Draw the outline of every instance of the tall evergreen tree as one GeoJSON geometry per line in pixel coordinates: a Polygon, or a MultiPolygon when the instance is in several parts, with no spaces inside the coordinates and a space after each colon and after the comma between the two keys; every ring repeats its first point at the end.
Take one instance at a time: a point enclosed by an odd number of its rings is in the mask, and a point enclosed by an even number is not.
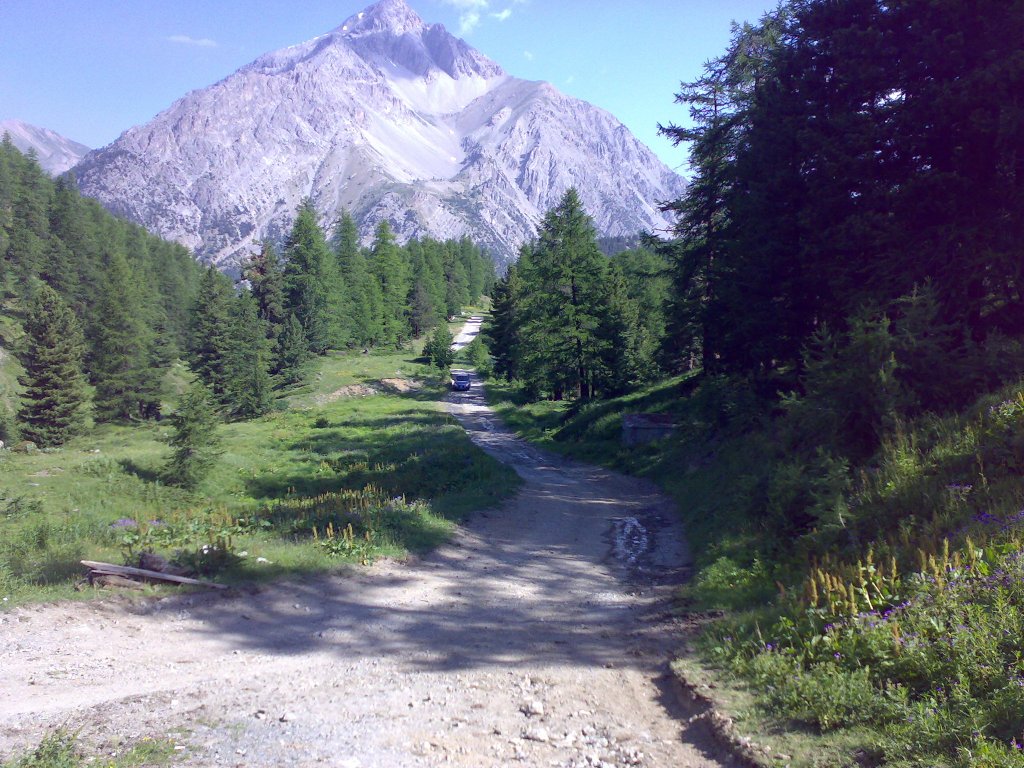
{"type": "Polygon", "coordinates": [[[244,290],[233,303],[230,333],[230,345],[224,367],[226,376],[224,402],[231,413],[242,418],[252,418],[268,413],[273,403],[271,378],[269,373],[270,357],[270,343],[267,337],[266,322],[259,317],[257,301],[250,292],[244,290]]]}
{"type": "Polygon", "coordinates": [[[524,245],[520,252],[519,262],[510,265],[506,274],[495,286],[492,297],[491,318],[484,331],[486,343],[494,361],[494,372],[510,381],[520,377],[520,363],[523,352],[521,347],[522,305],[524,298],[520,270],[530,272],[529,262],[530,246],[524,245]]]}
{"type": "Polygon", "coordinates": [[[227,362],[232,348],[231,329],[231,310],[233,302],[232,289],[228,279],[211,266],[206,270],[199,287],[192,309],[186,358],[190,368],[209,389],[218,400],[225,397],[228,387],[227,362]]]}
{"type": "Polygon", "coordinates": [[[22,436],[42,447],[60,446],[80,428],[86,399],[83,369],[84,340],[77,319],[55,291],[45,285],[39,285],[24,324],[26,334],[18,355],[25,371],[19,378],[23,390],[21,407],[18,414],[22,436]]]}
{"type": "Polygon", "coordinates": [[[522,375],[539,391],[547,392],[556,399],[568,396],[587,399],[596,394],[601,385],[600,375],[601,341],[598,331],[606,302],[607,260],[599,250],[593,225],[583,208],[576,189],[569,189],[556,207],[545,215],[531,260],[530,270],[522,275],[526,287],[521,334],[523,354],[521,365],[522,375]]]}
{"type": "Polygon", "coordinates": [[[388,223],[385,219],[378,225],[372,250],[370,266],[380,288],[382,325],[381,342],[388,346],[400,346],[409,337],[409,326],[407,314],[407,299],[409,291],[409,268],[401,248],[396,244],[395,237],[388,223]]]}
{"type": "Polygon", "coordinates": [[[406,246],[411,274],[411,287],[408,301],[409,321],[412,333],[417,338],[432,329],[445,319],[443,257],[441,244],[430,239],[424,241],[412,240],[406,246]]]}
{"type": "Polygon", "coordinates": [[[599,363],[595,368],[594,383],[596,391],[602,395],[613,396],[622,394],[641,379],[643,356],[643,341],[637,304],[628,294],[625,280],[620,270],[611,265],[607,270],[599,296],[599,304],[594,308],[599,318],[595,336],[599,363]]]}
{"type": "Polygon", "coordinates": [[[447,317],[453,317],[457,316],[462,307],[466,306],[471,299],[469,291],[469,283],[464,264],[452,242],[447,242],[444,263],[446,285],[445,304],[447,317]]]}
{"type": "Polygon", "coordinates": [[[293,313],[302,325],[310,351],[316,354],[323,354],[333,346],[340,346],[343,342],[340,331],[342,299],[336,259],[328,248],[311,200],[307,199],[301,205],[285,246],[284,296],[286,312],[293,313]]]}
{"type": "Polygon", "coordinates": [[[251,294],[257,305],[257,315],[266,325],[268,338],[276,340],[286,319],[284,307],[284,275],[282,267],[269,241],[265,240],[260,243],[260,250],[248,258],[242,265],[242,277],[249,282],[251,294]]]}
{"type": "Polygon", "coordinates": [[[273,373],[286,383],[296,383],[301,377],[301,368],[303,364],[309,357],[309,349],[302,326],[295,314],[290,314],[277,340],[272,369],[273,373]]]}
{"type": "Polygon", "coordinates": [[[120,243],[110,243],[106,261],[106,272],[99,299],[91,373],[95,386],[95,412],[98,420],[125,420],[154,416],[154,399],[159,391],[162,371],[153,371],[155,335],[147,323],[147,314],[120,243]]]}
{"type": "Polygon", "coordinates": [[[369,346],[379,342],[382,331],[380,287],[370,272],[366,257],[360,245],[355,220],[346,210],[339,221],[335,231],[334,244],[341,280],[346,289],[346,298],[344,316],[347,320],[352,345],[369,346]]]}

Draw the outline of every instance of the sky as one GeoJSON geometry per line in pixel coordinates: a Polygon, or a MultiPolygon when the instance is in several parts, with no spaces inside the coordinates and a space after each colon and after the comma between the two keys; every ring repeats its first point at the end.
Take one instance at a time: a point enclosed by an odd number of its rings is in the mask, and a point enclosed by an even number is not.
{"type": "MultiPolygon", "coordinates": [[[[144,123],[190,91],[212,85],[264,53],[298,43],[330,31],[372,3],[368,0],[16,0],[0,0],[0,119],[14,118],[52,130],[93,148],[107,145],[133,125],[144,123]]],[[[772,0],[415,0],[405,0],[428,23],[439,22],[517,77],[551,82],[560,90],[610,111],[671,167],[685,174],[686,151],[658,134],[658,124],[687,123],[686,107],[673,103],[680,83],[698,78],[706,61],[721,54],[728,42],[731,21],[755,21],[777,4],[772,0]]]]}

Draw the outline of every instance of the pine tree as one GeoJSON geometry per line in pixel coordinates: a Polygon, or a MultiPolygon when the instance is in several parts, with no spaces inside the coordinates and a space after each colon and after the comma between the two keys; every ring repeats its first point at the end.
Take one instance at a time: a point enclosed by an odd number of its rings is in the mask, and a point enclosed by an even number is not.
{"type": "Polygon", "coordinates": [[[30,150],[28,154],[18,162],[17,186],[11,209],[12,218],[6,258],[20,282],[23,290],[31,284],[32,279],[38,276],[45,262],[49,230],[47,214],[52,186],[38,164],[34,150],[30,150]]]}
{"type": "Polygon", "coordinates": [[[593,225],[583,208],[576,189],[569,189],[557,206],[545,215],[528,270],[523,273],[524,287],[521,373],[536,390],[549,392],[556,400],[568,396],[588,399],[597,392],[601,341],[598,335],[606,288],[607,260],[599,250],[593,225]]]}
{"type": "Polygon", "coordinates": [[[600,303],[596,308],[599,320],[595,335],[599,363],[595,368],[594,382],[596,392],[606,396],[616,396],[625,392],[640,379],[642,344],[637,304],[628,295],[625,279],[619,270],[612,267],[607,270],[600,297],[600,303]]]}
{"type": "Polygon", "coordinates": [[[201,382],[196,382],[184,393],[177,409],[169,418],[173,432],[169,440],[173,452],[165,468],[165,477],[169,483],[191,489],[196,488],[213,467],[220,453],[220,442],[217,429],[220,422],[212,394],[201,382]]]}
{"type": "Polygon", "coordinates": [[[244,290],[234,302],[230,330],[230,346],[225,362],[225,386],[224,403],[231,413],[241,418],[253,418],[267,413],[273,405],[272,385],[269,373],[270,344],[267,338],[266,323],[258,315],[257,301],[250,292],[244,290]]]}
{"type": "Polygon", "coordinates": [[[484,335],[487,346],[494,360],[494,373],[510,381],[519,378],[521,357],[520,336],[522,320],[521,314],[523,297],[523,288],[519,271],[523,269],[529,271],[529,246],[523,246],[518,263],[510,265],[506,274],[497,284],[493,290],[490,321],[485,327],[484,335]]]}
{"type": "Polygon", "coordinates": [[[445,301],[446,317],[456,317],[462,308],[468,304],[470,300],[468,284],[468,280],[463,262],[459,258],[453,243],[449,242],[446,249],[444,265],[445,273],[445,301]]]}
{"type": "Polygon", "coordinates": [[[342,346],[345,340],[341,329],[342,303],[341,288],[336,259],[330,252],[319,224],[312,201],[307,199],[300,207],[285,246],[284,294],[286,311],[294,314],[302,325],[310,351],[315,354],[324,354],[329,348],[342,346]]]}
{"type": "Polygon", "coordinates": [[[346,210],[339,221],[334,234],[334,246],[341,280],[346,290],[344,316],[348,325],[350,342],[355,345],[369,346],[379,342],[382,332],[380,286],[370,273],[366,257],[359,243],[358,231],[353,217],[346,210]]]}
{"type": "Polygon", "coordinates": [[[218,400],[224,399],[227,391],[227,362],[232,346],[230,331],[231,325],[232,290],[229,280],[211,266],[205,272],[192,308],[186,357],[189,367],[210,390],[218,400]]]}
{"type": "Polygon", "coordinates": [[[251,294],[257,305],[257,315],[266,325],[268,338],[276,340],[286,319],[284,308],[284,275],[283,270],[270,242],[265,240],[260,243],[260,251],[253,255],[242,264],[242,277],[249,282],[251,294]]]}
{"type": "Polygon", "coordinates": [[[435,240],[427,239],[422,241],[412,240],[406,245],[411,275],[411,288],[408,300],[409,322],[413,335],[418,338],[446,320],[444,265],[444,246],[435,240]]]}
{"type": "Polygon", "coordinates": [[[381,342],[388,346],[399,346],[409,337],[409,325],[407,315],[407,299],[409,291],[409,270],[403,253],[396,243],[394,235],[386,219],[378,225],[372,250],[370,266],[380,288],[382,325],[381,342]]]}
{"type": "Polygon", "coordinates": [[[446,325],[442,324],[438,326],[424,348],[423,352],[435,367],[442,371],[448,370],[454,362],[455,354],[452,348],[453,338],[451,333],[446,325]]]}
{"type": "Polygon", "coordinates": [[[106,261],[106,272],[99,297],[91,372],[95,387],[95,411],[98,420],[128,420],[152,416],[154,392],[159,392],[161,371],[153,371],[155,335],[146,321],[146,312],[120,243],[110,243],[106,261]]]}
{"type": "Polygon", "coordinates": [[[292,313],[288,318],[278,339],[274,359],[273,371],[284,383],[295,383],[301,378],[303,365],[309,357],[309,350],[302,326],[297,317],[292,313]]]}
{"type": "Polygon", "coordinates": [[[29,308],[25,324],[25,337],[19,356],[25,372],[18,378],[23,388],[22,405],[18,413],[22,436],[42,447],[57,446],[67,441],[80,426],[83,406],[86,400],[84,375],[82,370],[84,342],[78,321],[56,292],[45,285],[40,285],[29,308]]]}

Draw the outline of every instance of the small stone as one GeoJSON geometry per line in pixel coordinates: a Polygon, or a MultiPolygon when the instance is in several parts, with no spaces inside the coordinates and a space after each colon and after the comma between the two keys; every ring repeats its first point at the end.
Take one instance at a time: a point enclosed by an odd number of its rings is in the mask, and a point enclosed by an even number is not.
{"type": "Polygon", "coordinates": [[[259,720],[266,719],[267,715],[265,710],[260,709],[254,713],[254,717],[259,720]]]}
{"type": "Polygon", "coordinates": [[[539,700],[533,699],[527,699],[520,707],[520,711],[527,716],[534,716],[538,717],[543,716],[544,712],[543,704],[539,700]]]}
{"type": "Polygon", "coordinates": [[[546,743],[551,739],[546,729],[541,727],[536,728],[531,728],[524,732],[523,737],[528,740],[542,743],[546,743]]]}
{"type": "Polygon", "coordinates": [[[294,715],[289,712],[283,712],[279,718],[279,722],[286,723],[284,722],[289,722],[294,720],[294,715]]]}

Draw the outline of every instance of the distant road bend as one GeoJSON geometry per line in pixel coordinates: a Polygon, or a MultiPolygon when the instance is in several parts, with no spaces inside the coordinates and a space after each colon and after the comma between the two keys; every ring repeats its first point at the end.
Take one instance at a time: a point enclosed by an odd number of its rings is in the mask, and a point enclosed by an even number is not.
{"type": "MultiPolygon", "coordinates": [[[[482,449],[515,468],[525,482],[520,493],[499,508],[479,513],[445,546],[410,564],[387,562],[344,574],[278,583],[241,596],[178,595],[133,606],[121,600],[24,608],[0,616],[0,757],[37,742],[46,729],[60,723],[82,728],[82,738],[115,752],[122,742],[169,734],[178,747],[175,766],[338,766],[349,768],[424,766],[631,766],[687,768],[730,765],[698,726],[689,724],[667,676],[666,661],[681,640],[666,605],[686,557],[670,502],[648,483],[547,455],[508,433],[485,403],[478,380],[469,392],[451,394],[446,405],[482,449]]],[[[480,329],[474,317],[456,340],[465,345],[480,329]]]]}

